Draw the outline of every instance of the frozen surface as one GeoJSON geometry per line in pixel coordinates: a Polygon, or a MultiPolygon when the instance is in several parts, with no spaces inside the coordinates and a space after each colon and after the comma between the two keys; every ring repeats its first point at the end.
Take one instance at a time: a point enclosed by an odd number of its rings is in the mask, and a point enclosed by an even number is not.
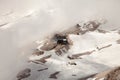
{"type": "MultiPolygon", "coordinates": [[[[88,75],[97,73],[115,66],[120,66],[120,51],[119,53],[120,48],[120,44],[116,44],[116,40],[120,39],[120,34],[117,33],[120,27],[120,15],[119,17],[120,11],[120,1],[118,0],[90,0],[92,1],[84,0],[33,0],[19,0],[21,1],[15,0],[0,0],[0,53],[0,64],[1,62],[0,71],[0,80],[17,80],[16,75],[19,71],[24,69],[25,68],[30,68],[34,71],[32,71],[32,76],[24,80],[53,80],[49,78],[48,78],[50,74],[55,72],[56,71],[62,71],[58,76],[58,80],[77,80],[77,79],[88,75]],[[66,55],[62,56],[62,57],[54,55],[52,57],[47,64],[43,65],[37,65],[32,63],[28,63],[29,56],[30,56],[34,49],[38,46],[35,42],[37,40],[41,40],[48,35],[58,31],[63,30],[81,22],[90,20],[93,19],[106,19],[107,23],[99,28],[105,30],[109,31],[109,32],[105,34],[97,32],[98,31],[92,32],[90,32],[84,35],[80,36],[71,35],[71,39],[75,42],[68,54],[73,54],[95,49],[96,51],[92,54],[88,56],[83,56],[83,59],[78,60],[74,61],[79,65],[75,66],[66,65],[69,60],[67,58],[66,60],[66,55]],[[112,44],[112,46],[99,51],[95,48],[105,46],[110,44],[112,44]],[[49,69],[45,71],[41,72],[35,72],[39,69],[46,68],[44,67],[49,67],[49,69]],[[75,76],[70,76],[74,74],[78,74],[75,76]],[[115,31],[110,31],[113,30],[116,29],[115,31]]],[[[52,51],[47,53],[45,54],[54,54],[52,51]]]]}

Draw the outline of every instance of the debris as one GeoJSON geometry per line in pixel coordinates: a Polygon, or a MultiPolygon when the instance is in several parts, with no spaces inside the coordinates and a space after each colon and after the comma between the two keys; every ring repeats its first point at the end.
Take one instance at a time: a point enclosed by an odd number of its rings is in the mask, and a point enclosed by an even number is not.
{"type": "Polygon", "coordinates": [[[57,79],[57,75],[61,72],[59,71],[58,71],[54,73],[49,76],[49,78],[57,79]]]}
{"type": "Polygon", "coordinates": [[[47,68],[43,68],[45,69],[36,70],[39,71],[43,71],[49,69],[47,68]]]}
{"type": "Polygon", "coordinates": [[[112,46],[112,44],[110,44],[105,46],[104,46],[100,48],[98,46],[97,49],[99,50],[103,50],[101,49],[107,48],[112,46]]]}
{"type": "Polygon", "coordinates": [[[30,76],[31,74],[30,75],[31,69],[27,68],[21,71],[17,74],[17,79],[20,80],[21,80],[30,76]]]}

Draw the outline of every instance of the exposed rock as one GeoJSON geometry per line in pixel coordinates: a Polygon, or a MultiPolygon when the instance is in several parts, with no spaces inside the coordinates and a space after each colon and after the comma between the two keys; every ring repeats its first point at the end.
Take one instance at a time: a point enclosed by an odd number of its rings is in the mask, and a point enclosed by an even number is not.
{"type": "Polygon", "coordinates": [[[57,75],[61,72],[59,71],[58,71],[54,73],[49,76],[49,78],[57,79],[57,75]]]}
{"type": "Polygon", "coordinates": [[[118,45],[119,43],[120,45],[120,39],[119,39],[116,41],[118,45]]]}
{"type": "Polygon", "coordinates": [[[73,65],[78,65],[74,62],[68,62],[68,64],[73,65]]]}
{"type": "Polygon", "coordinates": [[[78,24],[73,27],[70,27],[70,28],[60,33],[66,35],[72,34],[79,35],[79,33],[82,31],[80,27],[82,27],[78,24]]]}
{"type": "Polygon", "coordinates": [[[41,64],[37,61],[36,61],[31,60],[27,62],[32,62],[36,64],[41,64]]]}
{"type": "Polygon", "coordinates": [[[104,33],[104,34],[108,32],[109,31],[106,31],[101,29],[97,29],[99,33],[104,33]]]}
{"type": "Polygon", "coordinates": [[[44,51],[49,51],[54,49],[57,45],[57,43],[51,40],[50,40],[45,43],[44,44],[40,49],[44,51]]]}
{"type": "Polygon", "coordinates": [[[43,68],[45,69],[36,70],[40,72],[41,71],[47,70],[49,68],[43,68]]]}
{"type": "Polygon", "coordinates": [[[120,34],[120,30],[119,29],[118,34],[120,34]]]}
{"type": "Polygon", "coordinates": [[[76,74],[72,74],[72,76],[78,76],[76,74]]]}
{"type": "Polygon", "coordinates": [[[37,50],[31,55],[35,55],[39,56],[44,54],[44,51],[41,51],[37,50]]]}
{"type": "Polygon", "coordinates": [[[30,76],[31,74],[30,75],[31,69],[27,68],[21,71],[17,74],[17,79],[20,80],[21,80],[30,76]]]}
{"type": "Polygon", "coordinates": [[[105,78],[107,80],[120,80],[120,67],[116,68],[111,71],[109,71],[111,72],[107,74],[105,78]]]}
{"type": "Polygon", "coordinates": [[[67,58],[71,60],[78,59],[83,59],[80,57],[75,58],[68,55],[67,58]]]}
{"type": "Polygon", "coordinates": [[[55,52],[58,56],[61,55],[63,54],[61,53],[65,53],[70,49],[69,45],[57,45],[56,49],[55,47],[55,52]]]}
{"type": "Polygon", "coordinates": [[[9,23],[2,23],[4,24],[0,24],[0,27],[2,27],[8,24],[9,23]]]}
{"type": "Polygon", "coordinates": [[[60,49],[65,48],[65,49],[63,49],[63,52],[67,52],[68,50],[70,45],[72,45],[72,42],[67,35],[64,36],[64,35],[61,35],[61,34],[55,34],[50,40],[44,43],[44,45],[40,49],[44,51],[49,51],[55,49],[55,52],[59,52],[60,53],[61,52],[60,49]],[[66,49],[66,50],[65,50],[66,49]]]}
{"type": "Polygon", "coordinates": [[[38,60],[35,60],[35,61],[44,63],[48,62],[45,60],[49,58],[53,55],[50,55],[43,57],[38,60]]]}
{"type": "Polygon", "coordinates": [[[102,72],[98,74],[95,76],[96,80],[101,80],[99,79],[104,78],[104,80],[120,80],[120,67],[116,67],[116,68],[102,72]]]}
{"type": "MultiPolygon", "coordinates": [[[[82,78],[76,79],[79,80],[89,80],[89,78],[92,78],[97,74],[93,74],[82,78]]],[[[91,80],[92,79],[90,79],[90,80],[91,80]]],[[[96,80],[96,79],[95,78],[95,80],[96,80]]]]}
{"type": "Polygon", "coordinates": [[[70,44],[71,45],[74,43],[70,40],[69,35],[72,34],[79,35],[80,34],[84,34],[89,31],[93,31],[97,29],[101,24],[101,23],[95,20],[96,21],[88,21],[86,24],[85,22],[83,26],[82,26],[78,24],[73,27],[70,28],[66,30],[59,33],[55,34],[48,38],[48,39],[43,45],[40,49],[44,51],[49,51],[55,49],[55,53],[58,53],[60,55],[64,52],[68,51],[69,47],[70,48],[70,44]],[[61,48],[64,48],[66,49],[66,50],[66,51],[63,49],[61,48]],[[66,47],[63,47],[64,46],[66,45],[66,47]],[[67,47],[68,47],[67,49],[65,48],[67,47]]]}
{"type": "Polygon", "coordinates": [[[65,45],[69,44],[68,41],[68,40],[66,35],[56,34],[55,34],[53,38],[56,42],[58,44],[65,45]]]}
{"type": "Polygon", "coordinates": [[[83,27],[80,29],[82,29],[82,33],[84,33],[84,34],[89,31],[95,31],[101,24],[101,23],[95,20],[93,21],[89,21],[86,23],[84,23],[83,27]]]}
{"type": "Polygon", "coordinates": [[[101,49],[107,48],[112,46],[112,44],[110,44],[105,46],[104,46],[100,48],[98,46],[97,49],[99,50],[103,50],[101,49]]]}
{"type": "Polygon", "coordinates": [[[95,50],[90,51],[85,52],[77,54],[75,54],[67,57],[70,59],[80,59],[81,56],[88,55],[92,54],[95,50]]]}

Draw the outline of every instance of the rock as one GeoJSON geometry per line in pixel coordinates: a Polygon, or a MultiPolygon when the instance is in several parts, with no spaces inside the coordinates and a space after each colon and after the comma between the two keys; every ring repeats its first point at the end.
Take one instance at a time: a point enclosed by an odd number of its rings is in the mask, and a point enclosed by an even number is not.
{"type": "Polygon", "coordinates": [[[49,76],[49,78],[57,79],[57,75],[61,72],[59,71],[58,71],[54,73],[49,76]]]}
{"type": "Polygon", "coordinates": [[[40,49],[44,51],[49,51],[53,49],[57,46],[57,43],[51,40],[50,40],[45,43],[44,44],[40,49]]]}
{"type": "Polygon", "coordinates": [[[103,80],[120,80],[120,67],[118,67],[108,70],[105,71],[100,73],[95,76],[96,79],[94,80],[99,80],[103,78],[103,80]]]}
{"type": "Polygon", "coordinates": [[[31,74],[30,75],[31,69],[27,68],[21,71],[17,74],[17,79],[20,80],[21,80],[30,76],[31,74]]]}
{"type": "Polygon", "coordinates": [[[119,39],[116,41],[118,45],[119,43],[120,45],[120,39],[119,39]]]}
{"type": "Polygon", "coordinates": [[[40,60],[35,60],[35,61],[44,63],[48,62],[45,60],[49,58],[53,55],[48,55],[46,56],[45,56],[39,59],[40,60]]]}
{"type": "Polygon", "coordinates": [[[40,72],[41,71],[47,70],[49,68],[46,68],[42,69],[36,70],[40,72]]]}
{"type": "Polygon", "coordinates": [[[39,56],[44,54],[44,51],[41,51],[37,50],[32,54],[35,55],[39,56]]]}
{"type": "Polygon", "coordinates": [[[99,48],[99,47],[96,48],[99,50],[101,50],[112,46],[112,44],[109,44],[105,46],[99,48]]]}

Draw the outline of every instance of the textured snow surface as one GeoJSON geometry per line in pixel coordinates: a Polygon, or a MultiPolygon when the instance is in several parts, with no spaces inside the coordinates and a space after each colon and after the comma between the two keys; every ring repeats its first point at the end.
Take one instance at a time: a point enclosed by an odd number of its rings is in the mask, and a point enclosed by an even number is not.
{"type": "MultiPolygon", "coordinates": [[[[53,72],[60,71],[60,73],[58,77],[58,80],[76,80],[83,77],[88,76],[92,74],[95,74],[105,70],[110,69],[110,68],[115,66],[119,66],[119,60],[120,62],[119,56],[115,56],[115,55],[119,55],[119,51],[113,51],[116,53],[110,53],[112,49],[116,49],[115,50],[120,48],[119,46],[120,46],[119,44],[116,44],[116,40],[120,38],[120,35],[117,33],[113,31],[109,31],[109,33],[103,34],[104,33],[99,33],[96,31],[94,32],[90,32],[84,35],[70,35],[71,40],[73,41],[73,45],[69,51],[69,52],[65,54],[62,56],[58,56],[53,52],[51,50],[51,53],[50,52],[46,53],[46,55],[50,54],[53,56],[51,58],[47,60],[48,62],[46,64],[49,69],[48,68],[48,73],[46,70],[44,74],[48,74],[43,77],[41,75],[39,78],[47,80],[51,80],[52,79],[49,79],[49,75],[51,71],[51,73],[53,72]],[[96,51],[89,55],[82,56],[82,59],[70,60],[67,57],[67,55],[79,53],[90,51],[91,51],[94,50],[96,51]],[[104,48],[100,50],[97,50],[97,47],[101,47],[111,44],[112,46],[104,48]],[[67,63],[70,62],[74,62],[78,65],[71,65],[67,63]],[[114,36],[112,38],[112,40],[110,36],[114,36]],[[77,76],[72,76],[73,74],[77,76]],[[100,37],[103,37],[101,40],[100,37]],[[47,77],[48,75],[48,78],[45,78],[47,77]],[[113,59],[115,60],[112,60],[113,59]]],[[[30,59],[32,60],[39,59],[41,56],[40,57],[36,56],[31,56],[30,59]]],[[[42,71],[40,75],[43,74],[42,71]]]]}
{"type": "Polygon", "coordinates": [[[118,34],[118,32],[120,24],[120,15],[119,17],[120,11],[120,1],[118,0],[90,0],[92,1],[84,0],[33,0],[0,0],[0,65],[1,63],[0,70],[0,80],[17,80],[16,76],[18,72],[25,69],[26,68],[30,68],[31,70],[31,74],[32,75],[27,78],[23,79],[24,80],[56,80],[48,77],[52,74],[56,72],[60,72],[55,76],[57,76],[57,80],[79,80],[83,77],[84,77],[95,74],[102,71],[109,69],[112,67],[120,66],[120,44],[117,44],[116,40],[120,39],[120,34],[118,34]],[[92,19],[106,19],[107,23],[104,25],[100,26],[100,29],[108,31],[107,33],[101,33],[97,31],[91,32],[89,32],[84,35],[70,35],[70,38],[73,40],[74,44],[69,51],[69,52],[61,56],[57,56],[54,52],[55,51],[46,52],[43,56],[52,54],[51,55],[53,56],[50,58],[46,60],[48,61],[44,64],[37,64],[29,62],[29,59],[34,59],[39,58],[42,56],[37,57],[35,56],[31,56],[32,52],[40,45],[42,40],[47,36],[54,33],[55,32],[61,31],[75,25],[76,23],[80,23],[91,20],[92,19]],[[91,54],[80,57],[83,59],[69,60],[67,57],[67,55],[75,54],[84,52],[89,51],[91,51],[94,50],[96,51],[91,54]],[[74,62],[78,65],[71,65],[67,63],[70,62],[74,62]],[[111,46],[98,50],[98,49],[108,45],[112,45],[111,46]],[[43,68],[48,68],[47,70],[39,71],[36,70],[45,69],[43,68]],[[37,40],[37,45],[36,43],[37,40]]]}

